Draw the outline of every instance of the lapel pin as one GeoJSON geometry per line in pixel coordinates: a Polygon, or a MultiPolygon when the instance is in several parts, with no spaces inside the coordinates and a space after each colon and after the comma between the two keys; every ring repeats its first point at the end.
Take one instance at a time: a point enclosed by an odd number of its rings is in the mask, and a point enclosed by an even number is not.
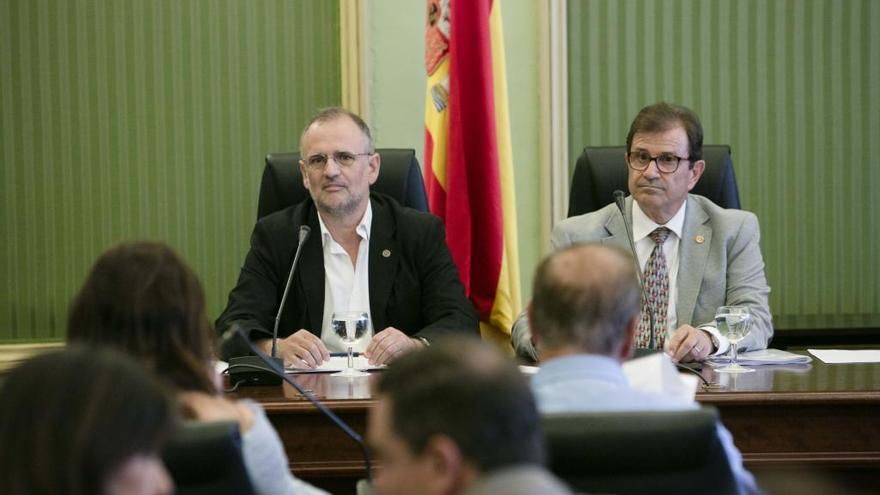
{"type": "Polygon", "coordinates": [[[391,251],[387,249],[386,249],[382,251],[382,256],[385,258],[389,258],[391,255],[391,251]]]}
{"type": "Polygon", "coordinates": [[[701,244],[703,244],[705,240],[704,236],[702,235],[697,235],[695,238],[696,243],[701,244]]]}

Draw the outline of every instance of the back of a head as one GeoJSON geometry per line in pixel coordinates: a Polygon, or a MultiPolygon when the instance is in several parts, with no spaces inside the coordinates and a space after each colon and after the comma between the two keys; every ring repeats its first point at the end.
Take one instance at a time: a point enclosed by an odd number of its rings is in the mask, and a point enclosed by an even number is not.
{"type": "Polygon", "coordinates": [[[18,367],[7,376],[0,391],[0,485],[4,493],[12,495],[98,494],[103,492],[108,477],[127,460],[138,454],[155,454],[174,426],[174,417],[170,399],[155,379],[138,364],[122,354],[107,349],[74,347],[68,350],[39,356],[18,367]]]}
{"type": "Polygon", "coordinates": [[[584,244],[573,246],[550,255],[539,264],[533,282],[533,293],[530,311],[530,323],[541,349],[557,349],[574,347],[586,353],[611,355],[619,349],[625,336],[627,323],[639,313],[640,293],[638,282],[630,255],[622,250],[597,244],[584,244]]]}
{"type": "Polygon", "coordinates": [[[483,473],[507,466],[542,463],[544,450],[538,412],[527,380],[513,362],[494,348],[476,339],[458,339],[439,340],[428,348],[401,356],[378,378],[377,393],[390,402],[392,428],[416,455],[420,455],[433,435],[443,435],[453,440],[466,460],[483,473]]]}
{"type": "Polygon", "coordinates": [[[161,243],[147,242],[124,243],[109,249],[99,257],[79,292],[73,300],[68,316],[67,341],[114,347],[141,361],[174,386],[186,390],[215,391],[207,366],[213,357],[212,335],[205,312],[204,293],[195,274],[170,247],[161,243]]]}

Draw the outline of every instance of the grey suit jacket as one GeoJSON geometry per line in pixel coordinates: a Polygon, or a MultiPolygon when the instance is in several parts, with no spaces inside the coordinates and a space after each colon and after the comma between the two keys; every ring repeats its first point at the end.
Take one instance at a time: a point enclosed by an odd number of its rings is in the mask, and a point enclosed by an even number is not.
{"type": "MultiPolygon", "coordinates": [[[[695,326],[713,322],[716,309],[724,305],[744,305],[749,307],[753,317],[752,332],[739,344],[738,349],[754,350],[766,348],[773,334],[772,322],[768,301],[769,289],[764,272],[764,264],[759,244],[760,235],[757,217],[748,211],[721,208],[703,196],[690,194],[688,198],[679,256],[680,263],[677,281],[678,296],[675,310],[679,325],[688,324],[695,326]],[[704,242],[696,242],[701,235],[704,242]]],[[[614,203],[597,211],[563,220],[553,230],[551,240],[554,251],[579,243],[599,242],[629,250],[624,223],[614,203]]],[[[512,343],[518,354],[536,359],[526,316],[523,312],[514,324],[512,331],[512,343]]],[[[626,197],[626,215],[632,219],[632,196],[626,197]]]]}
{"type": "Polygon", "coordinates": [[[462,495],[495,495],[499,494],[512,495],[568,495],[572,493],[569,488],[544,467],[535,465],[514,465],[495,469],[481,476],[465,489],[462,495]]]}

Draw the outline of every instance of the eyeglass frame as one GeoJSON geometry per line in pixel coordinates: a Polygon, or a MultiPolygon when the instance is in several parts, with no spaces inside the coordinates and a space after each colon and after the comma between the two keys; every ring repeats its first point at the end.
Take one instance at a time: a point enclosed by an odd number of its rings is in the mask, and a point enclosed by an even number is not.
{"type": "Polygon", "coordinates": [[[638,172],[642,172],[648,169],[652,161],[654,162],[659,172],[665,174],[671,174],[676,173],[682,161],[691,161],[690,157],[680,157],[672,153],[667,152],[661,153],[657,156],[653,156],[649,153],[645,151],[630,151],[623,153],[628,167],[638,172]],[[670,171],[664,170],[660,167],[660,163],[658,159],[664,156],[670,156],[676,158],[677,160],[675,167],[670,171]],[[632,154],[643,154],[648,155],[649,159],[643,168],[638,168],[632,164],[630,156],[632,154]]]}
{"type": "Polygon", "coordinates": [[[364,156],[371,156],[375,154],[375,151],[361,153],[357,153],[348,151],[337,150],[330,155],[323,153],[316,153],[305,158],[301,158],[300,161],[305,167],[314,170],[323,170],[332,158],[335,163],[342,168],[347,168],[352,166],[357,161],[357,157],[364,156]],[[344,154],[351,155],[352,157],[351,163],[346,164],[342,162],[346,161],[339,156],[344,154]],[[323,159],[322,164],[313,163],[312,158],[322,157],[323,159]]]}

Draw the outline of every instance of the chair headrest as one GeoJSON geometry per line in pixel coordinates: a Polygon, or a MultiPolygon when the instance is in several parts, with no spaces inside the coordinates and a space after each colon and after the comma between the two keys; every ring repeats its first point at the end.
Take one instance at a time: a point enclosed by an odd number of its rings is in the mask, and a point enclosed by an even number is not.
{"type": "MultiPolygon", "coordinates": [[[[609,147],[586,147],[578,158],[572,178],[568,213],[569,217],[595,211],[613,202],[613,192],[617,190],[628,191],[628,171],[624,156],[625,146],[611,146],[609,147]]],[[[707,163],[702,176],[691,192],[706,197],[723,208],[741,208],[740,201],[731,156],[731,148],[727,145],[703,145],[703,160],[707,163]]]]}
{"type": "Polygon", "coordinates": [[[713,408],[679,411],[570,413],[546,415],[541,419],[551,452],[554,470],[581,472],[586,469],[592,472],[618,472],[631,470],[633,465],[651,465],[657,469],[680,470],[687,466],[700,465],[709,462],[711,450],[718,440],[716,430],[717,412],[713,408]]]}
{"type": "Polygon", "coordinates": [[[176,494],[253,494],[253,489],[242,456],[241,438],[238,423],[225,421],[211,422],[192,421],[184,423],[170,440],[163,451],[162,457],[176,485],[176,494]]]}
{"type": "MultiPolygon", "coordinates": [[[[422,211],[428,211],[427,198],[420,168],[413,149],[388,149],[376,149],[381,159],[380,172],[376,183],[371,186],[372,190],[385,194],[395,199],[402,205],[422,211]]],[[[305,188],[299,166],[300,156],[298,152],[269,153],[265,160],[265,166],[261,182],[258,207],[258,218],[301,202],[308,198],[308,192],[305,188]]]]}
{"type": "Polygon", "coordinates": [[[550,457],[549,468],[577,491],[606,493],[638,494],[648,492],[655,494],[681,493],[683,487],[697,487],[705,493],[732,494],[737,492],[736,480],[717,430],[717,411],[713,408],[705,407],[697,410],[642,412],[607,412],[546,415],[542,420],[550,457]]]}

